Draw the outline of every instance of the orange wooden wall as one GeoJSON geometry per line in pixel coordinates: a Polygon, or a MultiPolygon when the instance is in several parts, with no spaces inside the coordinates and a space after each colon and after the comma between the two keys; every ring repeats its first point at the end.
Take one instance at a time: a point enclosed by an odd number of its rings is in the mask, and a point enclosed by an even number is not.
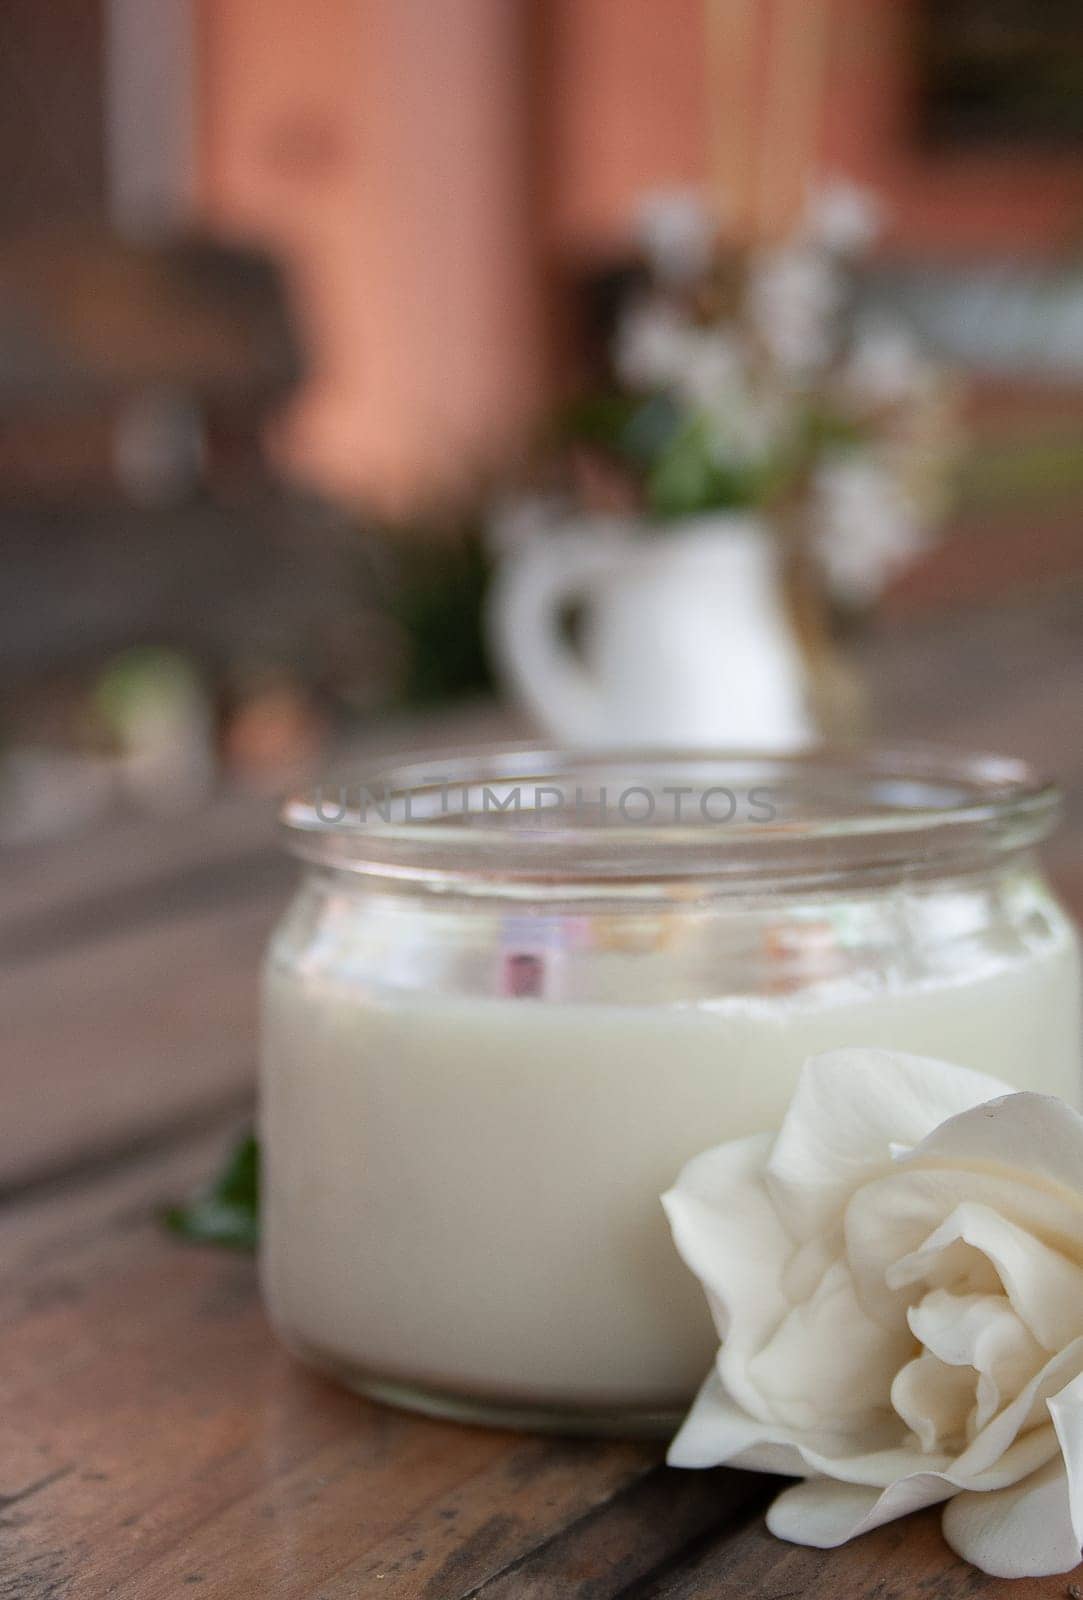
{"type": "Polygon", "coordinates": [[[315,365],[312,380],[283,430],[280,452],[295,472],[344,497],[369,496],[394,506],[463,480],[489,455],[519,436],[536,411],[540,342],[531,285],[536,257],[521,83],[528,48],[519,8],[508,0],[307,0],[203,0],[200,15],[201,189],[204,214],[219,228],[268,242],[287,264],[315,365]]]}
{"type": "MultiPolygon", "coordinates": [[[[223,229],[265,239],[281,254],[295,283],[315,362],[313,380],[284,428],[280,449],[293,470],[340,494],[403,504],[454,485],[523,435],[545,398],[544,278],[552,266],[615,256],[626,250],[637,197],[644,189],[714,182],[717,62],[708,59],[705,8],[728,0],[304,0],[196,0],[199,27],[200,191],[204,214],[223,229]]],[[[818,165],[881,189],[894,215],[893,247],[940,256],[1045,250],[1077,231],[1083,215],[1083,172],[1074,158],[924,156],[915,145],[907,36],[911,0],[731,0],[752,7],[768,56],[781,19],[826,17],[820,124],[795,153],[795,181],[818,165]]]]}

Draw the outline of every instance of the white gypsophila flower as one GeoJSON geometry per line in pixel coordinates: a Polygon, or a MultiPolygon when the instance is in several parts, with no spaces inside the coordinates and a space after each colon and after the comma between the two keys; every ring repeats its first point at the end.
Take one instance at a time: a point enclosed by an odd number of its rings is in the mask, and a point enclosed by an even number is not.
{"type": "Polygon", "coordinates": [[[700,327],[688,322],[664,304],[650,303],[637,309],[624,325],[617,349],[618,370],[625,381],[638,388],[656,387],[665,389],[690,410],[699,413],[709,425],[712,442],[720,458],[730,463],[758,462],[777,448],[784,432],[792,423],[792,407],[780,390],[754,385],[738,338],[719,327],[700,327]]]}
{"type": "Polygon", "coordinates": [[[872,190],[842,179],[833,179],[818,188],[810,195],[806,210],[806,229],[809,237],[833,253],[846,256],[857,256],[867,251],[882,233],[884,224],[884,207],[872,190]]]}
{"type": "Polygon", "coordinates": [[[757,386],[745,390],[741,404],[723,412],[716,408],[707,412],[720,453],[725,459],[758,465],[784,449],[794,430],[796,421],[791,397],[780,391],[757,386]]]}
{"type": "Polygon", "coordinates": [[[646,195],[638,206],[636,231],[643,252],[655,277],[666,286],[681,287],[694,283],[705,275],[711,263],[715,243],[716,225],[702,196],[694,190],[665,190],[646,195]]]}
{"type": "Polygon", "coordinates": [[[912,504],[893,474],[870,454],[854,453],[826,460],[815,471],[812,494],[812,546],[832,595],[842,604],[863,607],[874,602],[891,578],[911,563],[926,546],[926,536],[912,504]]]}
{"type": "Polygon", "coordinates": [[[956,1553],[992,1575],[1009,1578],[1064,1572],[1078,1564],[1083,1536],[1083,1116],[1055,1097],[1012,1092],[1003,1082],[966,1069],[886,1050],[838,1050],[807,1061],[780,1131],[725,1143],[688,1163],[663,1201],[679,1253],[704,1286],[722,1343],[714,1366],[668,1452],[671,1465],[701,1468],[723,1463],[801,1477],[769,1508],[768,1526],[779,1538],[828,1548],[912,1511],[945,1501],[944,1535],[956,1553]]]}
{"type": "Polygon", "coordinates": [[[934,374],[919,345],[907,328],[886,318],[878,317],[860,323],[840,377],[841,385],[859,407],[872,410],[922,398],[929,390],[934,374]]]}
{"type": "Polygon", "coordinates": [[[711,445],[719,460],[731,465],[758,463],[779,448],[784,436],[792,426],[792,399],[779,388],[767,385],[751,371],[737,337],[718,328],[690,328],[684,365],[670,389],[675,398],[702,418],[708,428],[711,445]]]}
{"type": "Polygon", "coordinates": [[[695,331],[677,308],[663,300],[648,299],[634,303],[621,318],[614,347],[614,364],[618,375],[624,383],[635,389],[667,387],[678,381],[687,364],[690,343],[695,337],[695,331]]]}
{"type": "Polygon", "coordinates": [[[673,379],[673,387],[676,394],[693,406],[709,407],[743,403],[746,391],[746,369],[738,343],[732,335],[718,328],[689,328],[686,334],[682,364],[673,379]]]}
{"type": "Polygon", "coordinates": [[[841,275],[826,251],[805,246],[788,246],[761,252],[751,267],[747,291],[747,309],[750,322],[774,363],[785,372],[806,376],[827,363],[833,352],[835,337],[834,321],[843,303],[844,291],[841,275]]]}

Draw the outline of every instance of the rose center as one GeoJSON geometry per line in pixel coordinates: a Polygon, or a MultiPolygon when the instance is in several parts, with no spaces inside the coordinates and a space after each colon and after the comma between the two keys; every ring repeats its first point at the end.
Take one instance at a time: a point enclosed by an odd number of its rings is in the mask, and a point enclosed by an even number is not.
{"type": "Polygon", "coordinates": [[[907,1318],[920,1352],[897,1373],[891,1388],[891,1404],[925,1452],[959,1452],[1012,1400],[1041,1367],[1048,1356],[1002,1293],[966,1292],[932,1286],[908,1311],[907,1318]]]}

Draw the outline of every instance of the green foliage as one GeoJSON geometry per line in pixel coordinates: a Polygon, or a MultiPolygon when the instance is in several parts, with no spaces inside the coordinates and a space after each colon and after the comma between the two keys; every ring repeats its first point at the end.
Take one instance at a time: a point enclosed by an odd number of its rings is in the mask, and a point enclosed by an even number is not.
{"type": "Polygon", "coordinates": [[[760,462],[727,459],[710,416],[681,404],[672,396],[660,392],[646,397],[609,393],[585,397],[564,411],[558,429],[559,438],[601,451],[624,466],[642,493],[645,510],[659,520],[671,520],[717,510],[740,510],[762,506],[774,495],[797,463],[794,451],[760,462]]]}
{"type": "Polygon", "coordinates": [[[647,506],[660,518],[673,519],[715,510],[743,509],[760,504],[764,496],[766,476],[764,471],[726,462],[713,447],[709,426],[704,418],[692,415],[659,453],[646,476],[647,506]]]}
{"type": "Polygon", "coordinates": [[[439,541],[424,539],[404,540],[399,573],[388,601],[388,613],[404,632],[408,660],[400,695],[408,705],[427,706],[489,691],[494,684],[483,637],[483,602],[492,566],[479,531],[471,530],[462,535],[439,541]]]}
{"type": "Polygon", "coordinates": [[[683,411],[672,398],[664,394],[648,396],[605,392],[581,397],[566,408],[557,421],[557,442],[580,444],[598,449],[634,468],[647,469],[670,443],[682,425],[683,411]]]}
{"type": "Polygon", "coordinates": [[[231,1154],[222,1172],[212,1185],[188,1202],[169,1209],[163,1219],[169,1229],[189,1242],[213,1245],[253,1253],[259,1242],[259,1186],[260,1154],[257,1139],[250,1133],[242,1139],[231,1154]]]}
{"type": "Polygon", "coordinates": [[[643,402],[636,396],[607,391],[581,395],[566,405],[554,420],[553,431],[557,445],[572,443],[593,446],[617,455],[624,454],[622,442],[625,432],[643,402]]]}
{"type": "Polygon", "coordinates": [[[206,706],[206,697],[199,673],[191,660],[175,650],[157,647],[135,647],[124,651],[106,666],[93,690],[92,707],[102,727],[120,748],[125,748],[132,725],[152,714],[162,717],[198,715],[206,706]]]}
{"type": "Polygon", "coordinates": [[[846,416],[837,410],[819,406],[811,406],[805,419],[805,436],[802,442],[805,457],[809,460],[835,452],[856,449],[867,443],[870,429],[855,418],[846,416]]]}

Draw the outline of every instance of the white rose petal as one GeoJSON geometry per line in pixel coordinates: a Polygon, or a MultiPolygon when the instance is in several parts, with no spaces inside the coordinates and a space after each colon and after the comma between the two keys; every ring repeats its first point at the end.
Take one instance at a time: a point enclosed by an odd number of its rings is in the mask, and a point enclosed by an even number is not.
{"type": "Polygon", "coordinates": [[[1083,1542],[1083,1375],[1076,1378],[1046,1402],[1068,1471],[1070,1510],[1073,1526],[1083,1542]]]}
{"type": "Polygon", "coordinates": [[[790,1242],[773,1209],[761,1176],[771,1136],[764,1134],[709,1151],[684,1167],[678,1187],[662,1198],[680,1254],[703,1284],[723,1346],[719,1358],[733,1392],[753,1416],[768,1416],[754,1385],[745,1378],[747,1357],[760,1346],[784,1313],[786,1305],[779,1279],[790,1242]],[[726,1208],[732,1224],[723,1231],[713,1226],[719,1207],[726,1208]]]}
{"type": "Polygon", "coordinates": [[[937,1474],[925,1473],[902,1478],[882,1492],[855,1484],[834,1482],[820,1478],[811,1479],[783,1492],[767,1511],[767,1527],[779,1538],[823,1548],[832,1548],[899,1517],[943,1501],[954,1492],[937,1474]]]}
{"type": "Polygon", "coordinates": [[[1050,1575],[1070,1570],[1079,1563],[1083,1529],[1073,1525],[1069,1504],[1068,1485],[1062,1462],[1051,1462],[1021,1483],[985,1494],[961,1493],[945,1509],[942,1525],[947,1542],[957,1554],[994,1576],[1008,1578],[1050,1575]]]}
{"type": "MultiPolygon", "coordinates": [[[[973,1407],[966,1421],[967,1439],[972,1439],[1012,1397],[1041,1370],[1048,1355],[1003,1295],[959,1295],[935,1289],[907,1313],[909,1327],[930,1358],[947,1367],[973,1371],[966,1379],[972,1391],[973,1407]]],[[[902,1412],[893,1390],[893,1403],[902,1412]]]]}
{"type": "Polygon", "coordinates": [[[723,1461],[752,1469],[790,1475],[802,1475],[808,1470],[801,1454],[782,1429],[774,1429],[753,1418],[730,1398],[719,1374],[712,1370],[702,1386],[682,1427],[670,1447],[667,1458],[670,1465],[690,1468],[713,1467],[723,1461]]]}
{"type": "Polygon", "coordinates": [[[1048,1401],[1083,1370],[1083,1338],[1079,1338],[1063,1352],[1051,1358],[1041,1371],[1022,1388],[1017,1396],[999,1412],[952,1465],[951,1474],[958,1487],[1001,1487],[1021,1476],[1009,1458],[1014,1449],[1029,1462],[1028,1471],[1057,1452],[1058,1447],[1054,1427],[1040,1425],[1048,1410],[1048,1401]]]}
{"type": "Polygon", "coordinates": [[[746,1371],[774,1417],[798,1428],[830,1427],[833,1423],[845,1430],[874,1421],[894,1375],[914,1343],[905,1323],[891,1336],[865,1314],[857,1301],[851,1274],[843,1262],[834,1261],[809,1299],[789,1310],[765,1346],[748,1361],[746,1371]],[[837,1360],[840,1342],[846,1344],[847,1360],[843,1365],[837,1360]]]}
{"type": "Polygon", "coordinates": [[[974,1407],[975,1383],[962,1368],[949,1366],[925,1351],[897,1371],[890,1385],[890,1396],[894,1409],[916,1436],[924,1453],[959,1447],[964,1442],[967,1422],[974,1407]]]}
{"type": "Polygon", "coordinates": [[[802,1072],[786,1118],[774,1144],[767,1166],[770,1194],[781,1217],[794,1238],[808,1239],[829,1229],[840,1217],[856,1186],[891,1168],[890,1143],[911,1147],[921,1142],[946,1119],[1009,1091],[1007,1084],[961,1067],[946,1075],[941,1062],[875,1049],[843,1049],[812,1058],[802,1072]]]}
{"type": "MultiPolygon", "coordinates": [[[[1062,1188],[1066,1202],[1077,1212],[1083,1204],[1083,1117],[1070,1111],[1058,1098],[1031,1092],[1014,1093],[1002,1085],[998,1095],[1009,1095],[1011,1104],[994,1095],[977,1115],[966,1117],[956,1114],[968,1108],[960,1107],[913,1152],[915,1159],[946,1160],[963,1163],[999,1162],[1006,1171],[1025,1172],[1030,1181],[1039,1180],[1062,1188]]],[[[1083,1233],[1079,1232],[1077,1215],[1076,1242],[1083,1258],[1083,1233]]]]}
{"type": "Polygon", "coordinates": [[[1049,1249],[1034,1234],[1005,1219],[989,1206],[967,1202],[960,1205],[918,1250],[889,1267],[886,1275],[889,1288],[908,1287],[921,1282],[933,1282],[950,1271],[943,1263],[950,1248],[961,1242],[980,1254],[991,1265],[1013,1309],[1047,1351],[1059,1350],[1083,1325],[1083,1271],[1056,1250],[1049,1249]]]}
{"type": "Polygon", "coordinates": [[[688,1164],[664,1200],[680,1253],[705,1284],[723,1343],[715,1365],[669,1451],[672,1465],[702,1467],[726,1462],[805,1478],[775,1501],[767,1525],[782,1538],[829,1547],[920,1507],[948,1500],[944,1532],[958,1553],[1000,1577],[1066,1571],[1078,1562],[1083,1534],[1083,1117],[1056,1098],[1007,1092],[999,1081],[948,1065],[882,1051],[838,1051],[808,1062],[779,1133],[722,1146],[688,1164]]]}

